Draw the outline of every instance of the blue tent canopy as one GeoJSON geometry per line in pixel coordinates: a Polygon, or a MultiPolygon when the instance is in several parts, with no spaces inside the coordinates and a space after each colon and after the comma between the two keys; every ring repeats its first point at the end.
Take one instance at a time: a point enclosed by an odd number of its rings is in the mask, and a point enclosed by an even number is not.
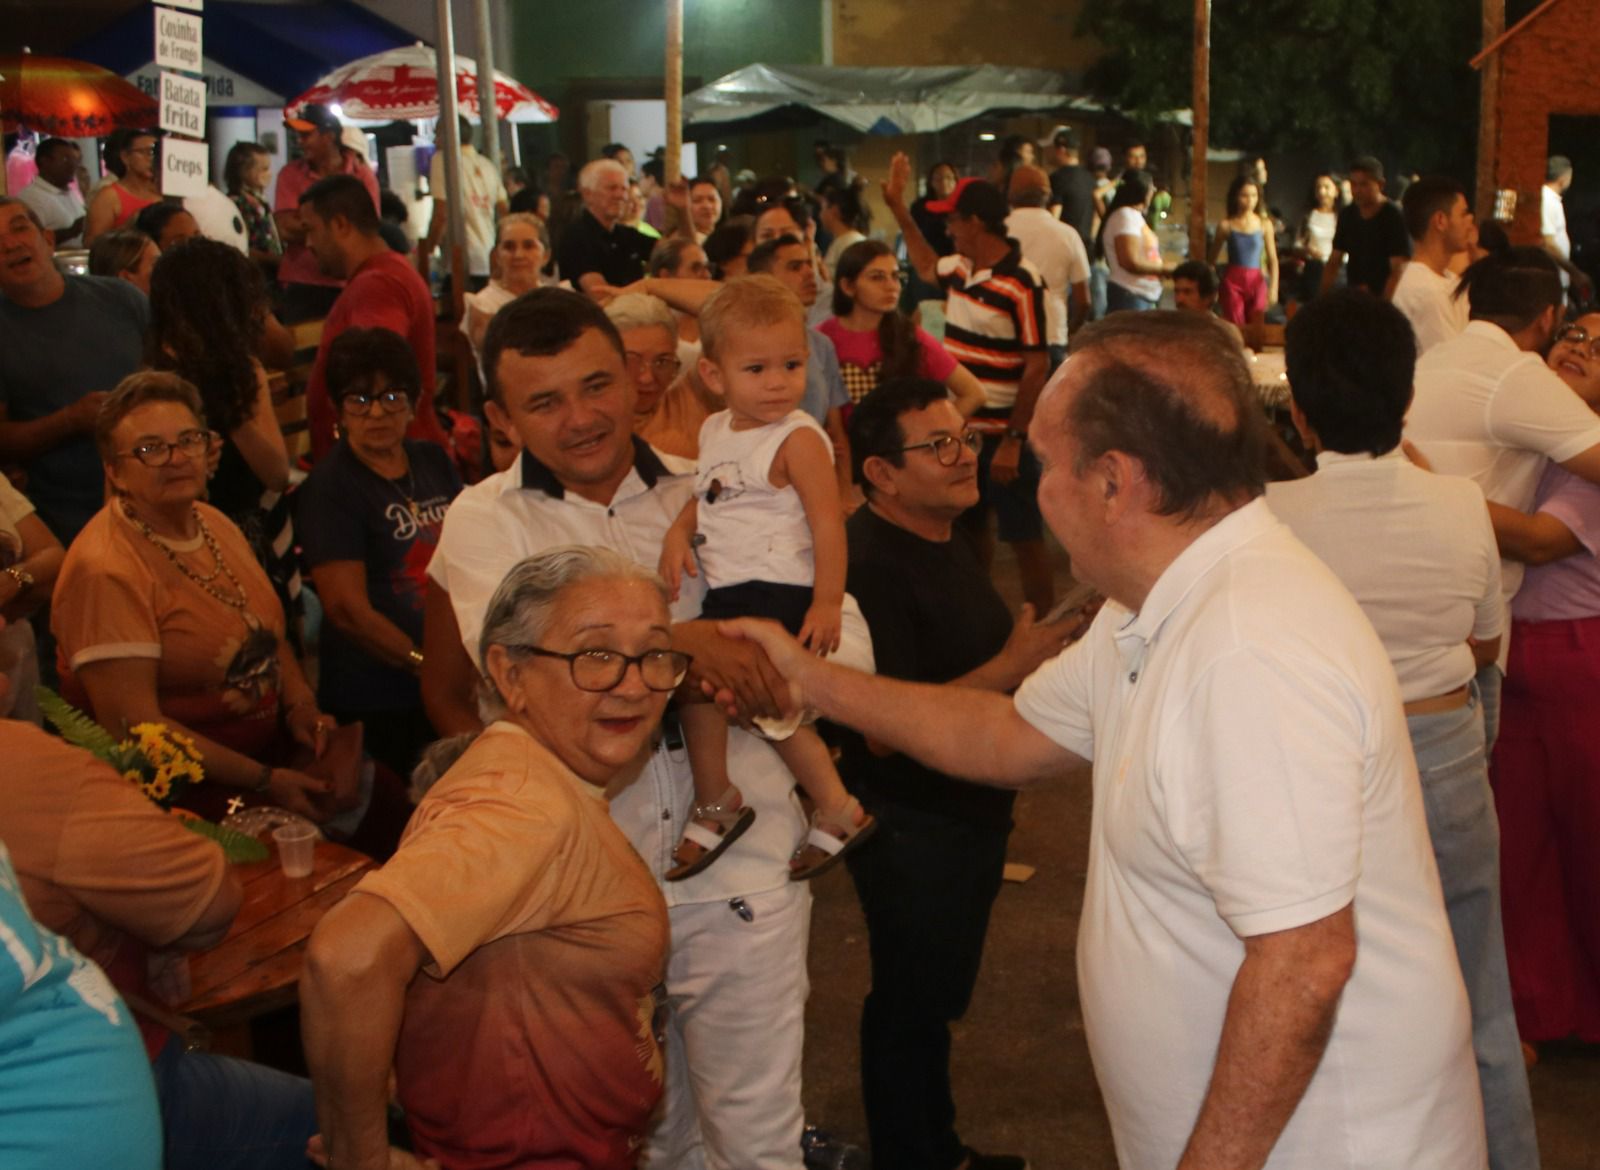
{"type": "MultiPolygon", "coordinates": [[[[335,67],[370,54],[414,43],[415,36],[347,0],[325,0],[312,4],[256,4],[209,0],[204,9],[203,53],[206,57],[286,98],[302,93],[335,67]]],[[[152,5],[141,5],[70,49],[67,55],[95,63],[125,77],[154,59],[152,5]]]]}

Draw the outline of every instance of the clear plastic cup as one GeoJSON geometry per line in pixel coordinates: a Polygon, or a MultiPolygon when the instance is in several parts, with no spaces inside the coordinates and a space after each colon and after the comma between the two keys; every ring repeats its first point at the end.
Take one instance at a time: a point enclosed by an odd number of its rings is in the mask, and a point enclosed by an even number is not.
{"type": "Polygon", "coordinates": [[[272,836],[277,845],[281,865],[285,876],[292,878],[305,877],[312,874],[314,847],[319,834],[315,827],[304,824],[285,824],[273,830],[272,836]]]}

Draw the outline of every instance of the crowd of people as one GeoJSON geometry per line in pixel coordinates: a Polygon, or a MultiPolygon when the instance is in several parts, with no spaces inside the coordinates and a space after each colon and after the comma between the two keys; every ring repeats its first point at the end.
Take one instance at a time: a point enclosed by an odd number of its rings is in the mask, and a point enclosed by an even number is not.
{"type": "Polygon", "coordinates": [[[275,176],[259,144],[236,145],[225,168],[238,238],[154,189],[155,133],[124,133],[106,149],[112,177],[80,207],[69,200],[78,151],[46,141],[31,196],[0,199],[0,474],[0,927],[0,1084],[33,1087],[0,1143],[25,1166],[103,1162],[104,1127],[63,1123],[68,1099],[129,1134],[119,1165],[217,1167],[536,1165],[800,1170],[810,878],[845,866],[867,919],[873,983],[862,1010],[859,1068],[873,1165],[882,1170],[1020,1170],[1024,1157],[974,1151],[956,1128],[950,1033],[973,997],[1019,789],[1091,767],[1095,792],[1077,982],[1092,1055],[1122,1166],[1538,1167],[1526,1062],[1544,1040],[1600,1041],[1600,878],[1587,843],[1600,824],[1600,769],[1586,733],[1600,587],[1600,313],[1568,313],[1582,282],[1563,264],[1565,160],[1552,159],[1540,245],[1511,246],[1447,177],[1420,176],[1392,202],[1377,158],[1318,176],[1302,231],[1273,222],[1264,159],[1246,160],[1204,258],[1169,260],[1155,228],[1170,201],[1140,142],[1081,158],[1077,132],[1007,140],[986,177],[894,156],[879,191],[894,226],[876,225],[845,152],[819,142],[816,186],[732,176],[723,160],[688,182],[612,143],[575,172],[556,154],[537,181],[478,156],[463,123],[464,335],[481,383],[481,432],[442,409],[430,261],[448,220],[442,198],[414,245],[332,110],[309,105],[287,122],[300,154],[275,176]],[[36,727],[42,679],[116,736],[157,723],[193,739],[206,776],[181,802],[208,817],[248,804],[284,808],[381,863],[315,929],[299,988],[308,1079],[188,1048],[161,1007],[163,966],[226,935],[241,893],[214,845],[174,824],[113,770],[36,727]],[[1267,414],[1242,342],[1285,299],[1289,411],[1311,473],[1267,484],[1267,414]],[[271,390],[293,353],[284,322],[322,322],[305,389],[311,452],[292,460],[271,390]],[[1014,616],[992,581],[996,539],[1011,547],[1025,604],[1014,616]],[[91,275],[64,275],[52,252],[86,243],[91,275]],[[76,973],[47,1001],[36,976],[50,964],[76,973]],[[355,738],[350,784],[320,767],[355,738]],[[1057,605],[1064,553],[1081,588],[1057,605]]]}

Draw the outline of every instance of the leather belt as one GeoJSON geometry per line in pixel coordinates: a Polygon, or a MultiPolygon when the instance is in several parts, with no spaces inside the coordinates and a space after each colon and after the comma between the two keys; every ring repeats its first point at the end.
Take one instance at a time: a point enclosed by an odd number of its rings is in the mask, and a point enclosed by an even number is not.
{"type": "Polygon", "coordinates": [[[1466,705],[1468,701],[1468,686],[1464,684],[1454,690],[1438,695],[1404,703],[1404,711],[1407,716],[1441,713],[1456,710],[1466,705]]]}

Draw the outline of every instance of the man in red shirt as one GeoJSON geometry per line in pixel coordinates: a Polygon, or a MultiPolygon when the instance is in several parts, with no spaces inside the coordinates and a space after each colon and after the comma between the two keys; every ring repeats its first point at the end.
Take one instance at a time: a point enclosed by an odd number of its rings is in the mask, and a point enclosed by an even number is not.
{"type": "Polygon", "coordinates": [[[422,378],[416,414],[407,435],[448,445],[433,405],[436,372],[434,308],[428,286],[406,258],[392,251],[379,233],[379,217],[362,183],[351,175],[333,175],[314,184],[303,196],[298,208],[308,246],[323,273],[345,282],[326,319],[308,387],[308,412],[313,458],[319,458],[333,445],[336,412],[327,390],[325,375],[328,351],[336,337],[349,328],[386,328],[402,336],[415,353],[422,378]]]}
{"type": "Polygon", "coordinates": [[[298,208],[306,191],[322,178],[337,174],[353,175],[365,188],[375,209],[379,206],[380,194],[377,179],[364,157],[341,144],[342,123],[325,105],[310,104],[302,108],[296,117],[284,119],[286,127],[296,136],[302,155],[284,166],[278,175],[273,202],[274,220],[286,248],[277,275],[285,296],[283,320],[291,323],[325,316],[339,293],[340,281],[324,273],[308,247],[298,208]]]}

